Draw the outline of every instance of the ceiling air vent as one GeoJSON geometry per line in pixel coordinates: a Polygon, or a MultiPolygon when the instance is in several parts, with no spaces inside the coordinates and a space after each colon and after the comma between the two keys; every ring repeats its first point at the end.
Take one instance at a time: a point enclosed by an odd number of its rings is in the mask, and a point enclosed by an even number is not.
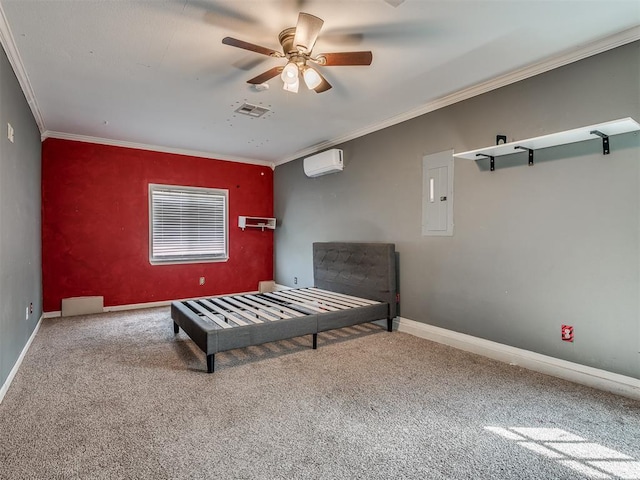
{"type": "Polygon", "coordinates": [[[270,111],[268,108],[258,106],[247,103],[245,103],[235,110],[235,112],[257,118],[262,116],[266,113],[270,111]]]}

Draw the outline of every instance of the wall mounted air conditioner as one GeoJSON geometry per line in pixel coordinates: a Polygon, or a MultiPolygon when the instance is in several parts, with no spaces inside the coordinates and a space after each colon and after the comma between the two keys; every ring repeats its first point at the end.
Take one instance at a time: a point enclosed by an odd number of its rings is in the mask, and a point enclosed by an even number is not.
{"type": "Polygon", "coordinates": [[[338,172],[343,170],[343,151],[339,149],[331,149],[306,158],[303,161],[305,174],[309,177],[315,177],[327,174],[338,172]]]}

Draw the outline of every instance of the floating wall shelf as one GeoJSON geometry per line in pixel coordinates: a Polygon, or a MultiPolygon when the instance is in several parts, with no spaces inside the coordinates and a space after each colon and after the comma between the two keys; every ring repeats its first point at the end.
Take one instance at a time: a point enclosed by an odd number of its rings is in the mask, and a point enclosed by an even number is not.
{"type": "Polygon", "coordinates": [[[603,146],[603,154],[608,154],[610,150],[609,145],[609,136],[621,134],[640,130],[640,124],[630,117],[623,119],[587,126],[543,136],[517,141],[454,154],[455,158],[471,160],[478,160],[489,158],[491,162],[491,170],[494,170],[494,157],[508,155],[524,151],[528,152],[529,165],[533,165],[535,150],[589,140],[601,137],[603,146]]]}
{"type": "Polygon", "coordinates": [[[238,219],[238,226],[243,230],[246,228],[260,228],[264,231],[266,229],[275,229],[276,225],[276,219],[269,217],[261,217],[239,216],[238,219]]]}

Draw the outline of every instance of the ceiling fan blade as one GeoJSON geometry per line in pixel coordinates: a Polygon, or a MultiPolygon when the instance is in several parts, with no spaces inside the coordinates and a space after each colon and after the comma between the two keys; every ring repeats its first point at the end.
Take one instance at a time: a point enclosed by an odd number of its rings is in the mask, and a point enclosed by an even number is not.
{"type": "Polygon", "coordinates": [[[267,71],[247,81],[247,83],[258,85],[266,82],[272,78],[280,74],[284,67],[279,65],[278,67],[274,67],[267,71]]]}
{"type": "Polygon", "coordinates": [[[332,85],[327,81],[325,77],[320,74],[319,74],[322,80],[322,82],[313,90],[317,93],[321,93],[328,90],[332,88],[332,85]]]}
{"type": "Polygon", "coordinates": [[[304,52],[309,53],[313,49],[319,33],[323,25],[324,21],[317,17],[300,11],[297,23],[295,33],[293,45],[304,52]]]}
{"type": "Polygon", "coordinates": [[[317,57],[319,65],[328,66],[339,66],[362,65],[369,66],[372,62],[372,51],[355,51],[353,52],[321,53],[317,57]]]}
{"type": "Polygon", "coordinates": [[[223,44],[240,48],[264,55],[275,57],[283,57],[282,53],[276,51],[271,49],[247,42],[230,37],[225,37],[222,41],[223,44]]]}

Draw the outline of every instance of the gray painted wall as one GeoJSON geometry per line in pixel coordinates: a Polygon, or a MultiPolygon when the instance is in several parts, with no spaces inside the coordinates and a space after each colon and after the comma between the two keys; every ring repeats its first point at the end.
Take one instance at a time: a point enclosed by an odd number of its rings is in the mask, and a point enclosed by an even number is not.
{"type": "Polygon", "coordinates": [[[297,276],[299,286],[312,286],[311,243],[330,240],[395,242],[400,255],[401,316],[410,319],[640,379],[640,209],[640,135],[634,133],[612,137],[612,154],[602,156],[600,139],[536,152],[536,166],[528,167],[525,153],[497,160],[497,171],[489,172],[487,163],[455,159],[454,190],[454,237],[426,237],[421,235],[422,156],[450,149],[460,152],[494,144],[496,134],[508,134],[509,141],[527,138],[626,117],[640,118],[640,44],[636,42],[445,108],[344,144],[345,172],[312,179],[304,176],[301,159],[278,167],[275,172],[275,213],[280,225],[276,231],[275,258],[276,282],[291,286],[297,276]],[[575,327],[575,343],[561,342],[561,324],[569,324],[575,327]]]}
{"type": "Polygon", "coordinates": [[[26,100],[3,49],[0,58],[0,388],[4,383],[33,331],[42,313],[41,248],[41,143],[39,131],[26,100]],[[7,140],[7,122],[12,124],[15,134],[15,144],[7,140]],[[33,302],[33,312],[26,320],[25,309],[33,302]]]}

